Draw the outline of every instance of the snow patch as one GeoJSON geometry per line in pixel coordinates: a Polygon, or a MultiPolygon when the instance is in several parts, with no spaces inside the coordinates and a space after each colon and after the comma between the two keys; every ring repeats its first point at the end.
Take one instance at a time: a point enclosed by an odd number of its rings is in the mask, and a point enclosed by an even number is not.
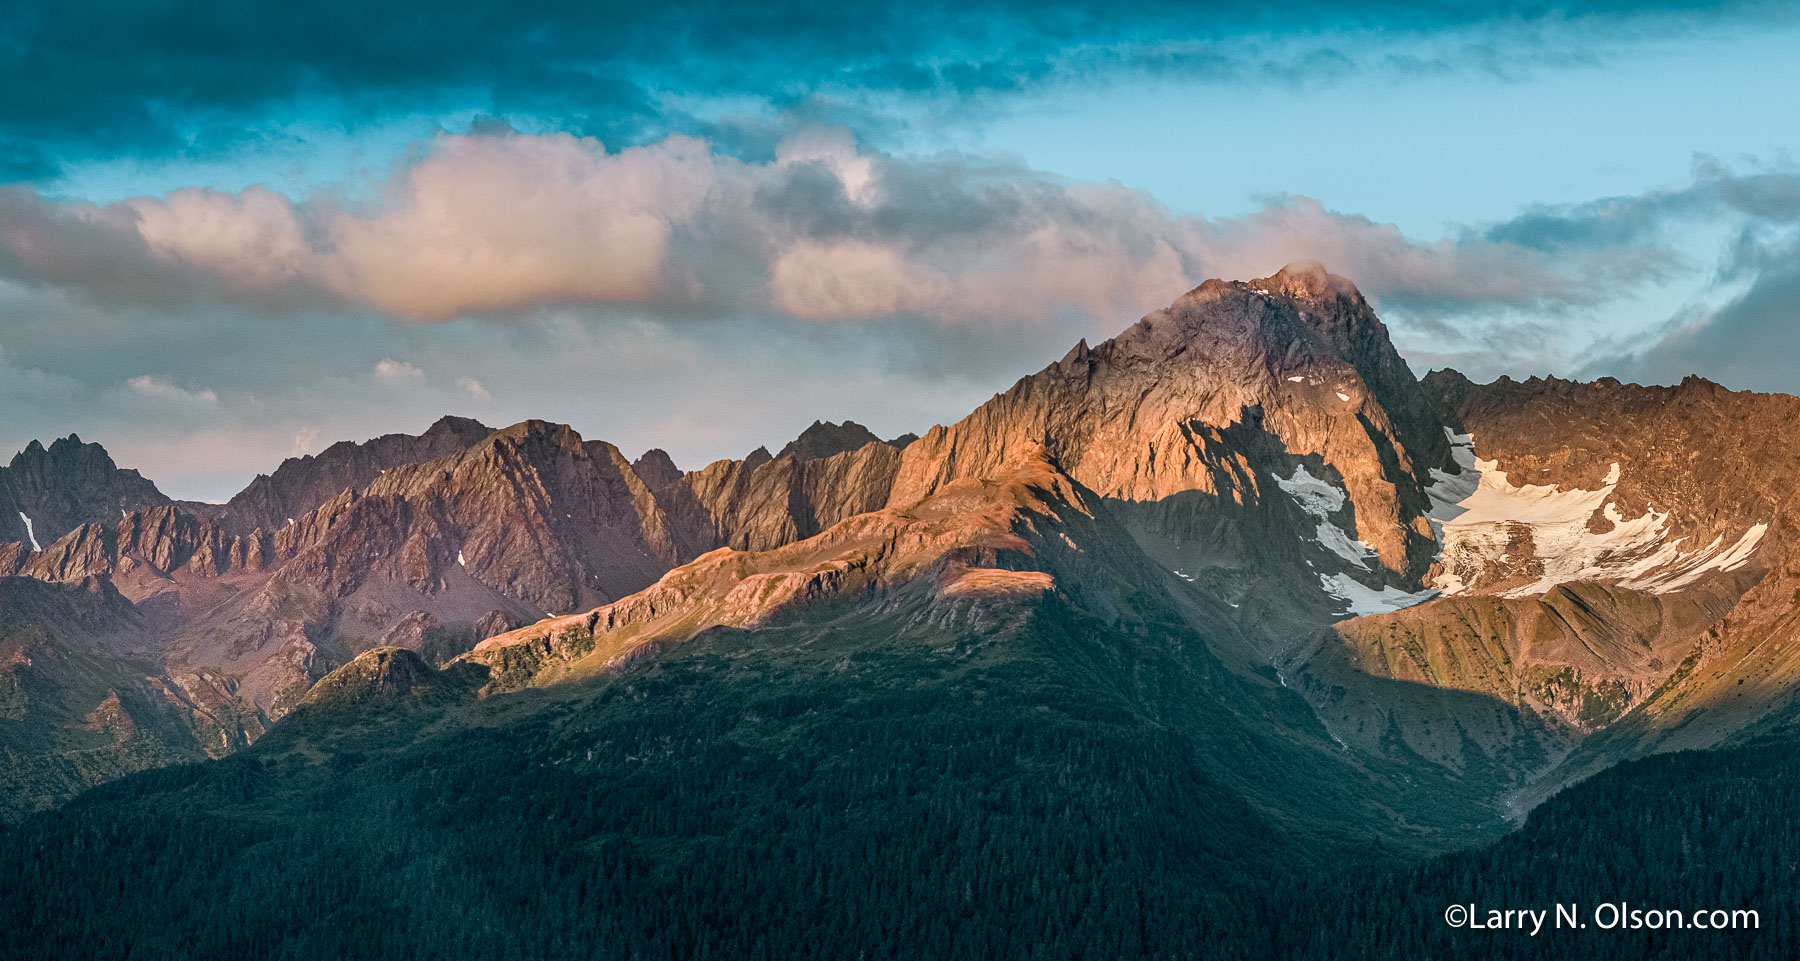
{"type": "Polygon", "coordinates": [[[1305,377],[1300,375],[1286,377],[1287,382],[1301,382],[1305,380],[1305,377]]]}
{"type": "Polygon", "coordinates": [[[463,552],[459,551],[456,559],[459,566],[466,566],[465,556],[463,552]]]}
{"type": "Polygon", "coordinates": [[[1276,477],[1276,484],[1294,499],[1303,511],[1318,520],[1316,538],[1319,543],[1336,554],[1364,569],[1369,569],[1366,560],[1377,553],[1360,541],[1355,539],[1331,520],[1331,516],[1340,510],[1348,499],[1344,491],[1321,479],[1313,477],[1303,465],[1296,465],[1294,476],[1287,479],[1276,477]]]}
{"type": "Polygon", "coordinates": [[[1420,604],[1437,596],[1440,592],[1436,590],[1425,590],[1411,594],[1391,586],[1385,586],[1378,590],[1363,585],[1346,574],[1320,575],[1321,582],[1326,592],[1346,603],[1349,613],[1356,616],[1365,616],[1388,613],[1420,604]]]}
{"type": "Polygon", "coordinates": [[[1344,392],[1338,391],[1336,395],[1340,401],[1347,402],[1351,400],[1350,396],[1344,392]]]}
{"type": "Polygon", "coordinates": [[[1622,465],[1613,462],[1599,490],[1561,490],[1553,485],[1515,485],[1495,461],[1475,457],[1472,436],[1446,431],[1459,474],[1432,470],[1434,482],[1427,490],[1433,504],[1428,516],[1441,547],[1439,558],[1446,569],[1432,584],[1446,595],[1468,593],[1491,565],[1513,565],[1512,549],[1523,544],[1532,552],[1526,560],[1542,566],[1536,580],[1503,593],[1512,597],[1535,596],[1567,582],[1605,580],[1633,589],[1665,594],[1687,588],[1711,571],[1733,571],[1745,565],[1767,531],[1767,523],[1754,525],[1726,549],[1722,535],[1700,550],[1682,550],[1683,538],[1670,539],[1669,514],[1649,509],[1640,517],[1626,518],[1610,500],[1622,476],[1622,465]],[[1587,528],[1597,510],[1611,526],[1598,534],[1587,528]]]}
{"type": "Polygon", "coordinates": [[[35,537],[33,521],[22,511],[18,513],[25,526],[30,547],[33,552],[42,551],[42,548],[37,541],[35,537]]]}

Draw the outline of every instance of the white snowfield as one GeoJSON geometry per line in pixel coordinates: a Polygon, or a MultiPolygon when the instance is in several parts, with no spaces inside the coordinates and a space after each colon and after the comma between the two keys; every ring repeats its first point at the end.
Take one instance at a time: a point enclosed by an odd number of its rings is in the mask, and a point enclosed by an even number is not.
{"type": "Polygon", "coordinates": [[[1626,518],[1610,500],[1621,477],[1621,465],[1614,463],[1599,490],[1561,490],[1549,485],[1515,486],[1495,461],[1477,459],[1470,435],[1449,434],[1461,474],[1433,471],[1431,522],[1440,544],[1444,572],[1433,584],[1445,594],[1461,594],[1473,588],[1463,578],[1477,576],[1491,564],[1522,560],[1507,556],[1519,527],[1527,528],[1534,558],[1542,563],[1542,575],[1530,583],[1503,593],[1516,598],[1541,594],[1562,583],[1586,580],[1609,581],[1634,589],[1666,594],[1691,586],[1709,572],[1735,570],[1747,563],[1767,530],[1766,522],[1751,526],[1727,548],[1721,535],[1704,547],[1683,549],[1684,538],[1669,538],[1669,514],[1650,510],[1640,517],[1626,518]],[[1601,534],[1588,530],[1588,521],[1597,509],[1612,526],[1601,534]]]}
{"type": "MultiPolygon", "coordinates": [[[[1425,590],[1410,593],[1392,586],[1373,589],[1345,572],[1318,575],[1326,592],[1344,603],[1349,614],[1363,616],[1397,611],[1443,595],[1465,594],[1480,586],[1475,580],[1495,567],[1518,569],[1531,562],[1541,563],[1541,574],[1531,582],[1504,592],[1502,596],[1525,597],[1543,594],[1558,585],[1576,581],[1603,581],[1654,593],[1670,593],[1689,588],[1711,572],[1736,570],[1748,563],[1769,528],[1767,522],[1752,525],[1728,545],[1723,535],[1702,546],[1689,545],[1685,537],[1671,537],[1668,513],[1649,510],[1640,517],[1626,518],[1611,500],[1623,471],[1615,462],[1598,490],[1561,490],[1552,485],[1515,485],[1495,461],[1476,458],[1471,435],[1446,431],[1459,472],[1432,471],[1430,522],[1440,547],[1439,557],[1445,569],[1425,590]],[[1597,510],[1612,526],[1601,534],[1588,530],[1589,520],[1597,510]],[[1520,545],[1533,553],[1525,558],[1508,555],[1520,545]]],[[[1365,571],[1375,552],[1330,521],[1348,498],[1344,491],[1309,474],[1301,465],[1291,478],[1275,480],[1306,512],[1319,520],[1317,541],[1365,571]]]]}

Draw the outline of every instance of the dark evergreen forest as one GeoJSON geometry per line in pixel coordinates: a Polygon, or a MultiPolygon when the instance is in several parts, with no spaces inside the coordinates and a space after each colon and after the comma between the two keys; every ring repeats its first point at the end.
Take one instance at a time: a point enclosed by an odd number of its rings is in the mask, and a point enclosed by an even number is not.
{"type": "Polygon", "coordinates": [[[475,709],[452,697],[354,700],[303,709],[247,752],[222,761],[149,772],[104,786],[0,834],[0,954],[9,959],[647,959],[1050,959],[1787,958],[1797,951],[1792,906],[1800,895],[1800,768],[1791,743],[1777,740],[1723,752],[1663,756],[1617,768],[1551,799],[1519,831],[1478,849],[1427,860],[1405,847],[1346,843],[1358,828],[1284,816],[1246,800],[1243,779],[1269,777],[1290,793],[1331,771],[1258,771],[1259,746],[1221,717],[1153,716],[1070,651],[1093,639],[1039,629],[999,656],[970,647],[886,645],[795,654],[724,631],[618,677],[488,700],[475,709]],[[1447,903],[1536,908],[1607,899],[1655,907],[1757,908],[1762,928],[1738,933],[1451,930],[1441,920],[1447,903]]]}

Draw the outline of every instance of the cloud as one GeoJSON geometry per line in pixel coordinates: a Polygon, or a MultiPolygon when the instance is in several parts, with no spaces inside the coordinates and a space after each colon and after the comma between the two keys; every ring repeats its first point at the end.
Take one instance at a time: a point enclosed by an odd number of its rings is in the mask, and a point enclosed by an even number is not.
{"type": "Polygon", "coordinates": [[[219,399],[215,391],[208,389],[192,391],[177,386],[163,379],[149,375],[142,375],[128,379],[126,383],[128,388],[142,397],[160,400],[216,405],[219,399]]]}
{"type": "Polygon", "coordinates": [[[308,425],[297,430],[292,435],[288,457],[301,457],[306,456],[314,452],[317,446],[320,435],[318,427],[308,425]]]}
{"type": "Polygon", "coordinates": [[[421,381],[424,377],[424,371],[410,363],[384,358],[374,365],[374,375],[377,380],[392,383],[403,383],[421,381]]]}
{"type": "Polygon", "coordinates": [[[1537,206],[1482,232],[1486,239],[1554,254],[1606,247],[1666,243],[1672,229],[1699,221],[1744,220],[1766,223],[1786,223],[1800,219],[1800,177],[1791,166],[1764,166],[1743,170],[1733,169],[1716,158],[1704,155],[1696,156],[1689,184],[1561,206],[1537,206]]]}
{"type": "Polygon", "coordinates": [[[457,380],[458,388],[471,397],[480,401],[492,401],[492,395],[480,381],[469,377],[464,377],[457,380]]]}
{"type": "Polygon", "coordinates": [[[1294,259],[1314,258],[1355,279],[1379,303],[1437,314],[1498,308],[1552,311],[1595,303],[1613,288],[1657,278],[1676,264],[1666,249],[1593,236],[1584,249],[1532,239],[1525,224],[1424,241],[1364,216],[1335,212],[1304,196],[1275,198],[1250,216],[1215,220],[1173,212],[1149,195],[1111,183],[1073,183],[1002,158],[950,154],[913,158],[861,148],[841,129],[798,134],[765,163],[746,163],[683,136],[617,151],[572,134],[441,136],[398,162],[374,204],[351,205],[327,193],[296,202],[258,187],[236,194],[190,188],[101,207],[13,189],[0,194],[0,205],[15,213],[0,229],[0,277],[71,291],[105,304],[230,305],[257,312],[372,312],[413,322],[440,322],[466,315],[501,316],[561,305],[590,305],[694,319],[773,313],[823,322],[911,316],[939,325],[1029,324],[1072,312],[1109,322],[1154,308],[1210,276],[1259,277],[1294,259]]]}
{"type": "Polygon", "coordinates": [[[484,112],[565,120],[574,128],[636,142],[707,125],[692,100],[744,101],[802,110],[870,98],[981,100],[1062,83],[1092,85],[1110,77],[1180,77],[1212,82],[1297,85],[1328,83],[1366,71],[1431,76],[1475,72],[1504,77],[1595,60],[1596,37],[1615,42],[1790,17],[1783,5],[1759,2],[1403,4],[1291,0],[1274,6],[1242,0],[1196,4],[1124,0],[1097,17],[1088,3],[1001,0],[893,5],[791,2],[746,9],[716,0],[623,4],[481,0],[457,4],[453,14],[426,2],[385,5],[378,14],[346,0],[229,9],[195,0],[137,4],[83,0],[20,0],[0,18],[0,176],[44,177],[73,157],[194,156],[285,136],[284,120],[314,109],[334,127],[382,116],[484,112]]]}
{"type": "Polygon", "coordinates": [[[1800,376],[1791,360],[1800,354],[1800,232],[1788,231],[1767,241],[1747,240],[1734,250],[1721,273],[1745,279],[1742,288],[1716,306],[1694,305],[1675,316],[1652,336],[1633,343],[1611,342],[1600,347],[1581,367],[1583,377],[1608,375],[1647,383],[1674,383],[1695,373],[1734,388],[1793,393],[1800,392],[1800,376]]]}

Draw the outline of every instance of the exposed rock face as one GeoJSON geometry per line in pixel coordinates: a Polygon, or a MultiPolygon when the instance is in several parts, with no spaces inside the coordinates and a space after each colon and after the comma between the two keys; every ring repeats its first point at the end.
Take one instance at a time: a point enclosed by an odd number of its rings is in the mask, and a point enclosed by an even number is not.
{"type": "Polygon", "coordinates": [[[849,420],[839,424],[816,421],[793,441],[788,444],[776,455],[777,459],[790,456],[802,462],[815,460],[858,449],[868,444],[879,442],[880,438],[861,425],[849,420]]]}
{"type": "Polygon", "coordinates": [[[445,416],[420,435],[388,434],[363,443],[339,442],[318,454],[285,460],[271,475],[259,475],[227,504],[226,513],[234,531],[277,530],[347,490],[359,490],[390,468],[438,459],[464,451],[489,435],[492,430],[474,419],[445,416]]]}
{"type": "Polygon", "coordinates": [[[109,523],[118,520],[123,512],[170,503],[169,499],[136,471],[118,468],[102,446],[83,442],[73,434],[52,442],[48,448],[35,441],[14,456],[8,466],[0,469],[0,542],[16,542],[30,549],[33,542],[40,546],[50,544],[84,522],[109,523]]]}
{"type": "Polygon", "coordinates": [[[1707,589],[1661,595],[1593,582],[1567,582],[1534,597],[1452,596],[1400,611],[1341,621],[1299,675],[1324,720],[1340,738],[1370,752],[1404,750],[1460,771],[1481,755],[1519,784],[1544,773],[1583,738],[1618,721],[1691,668],[1707,632],[1716,632],[1750,576],[1709,584],[1707,589]]]}
{"type": "Polygon", "coordinates": [[[632,462],[632,468],[637,474],[653,491],[660,492],[681,480],[684,474],[675,464],[668,453],[660,449],[647,450],[637,461],[632,462]]]}
{"type": "MultiPolygon", "coordinates": [[[[757,454],[690,474],[661,498],[691,551],[709,541],[730,551],[705,554],[641,594],[576,618],[546,622],[486,643],[471,658],[492,658],[498,684],[542,680],[544,667],[523,668],[510,657],[602,664],[650,640],[682,636],[710,626],[753,627],[794,607],[919,581],[924,576],[886,551],[865,552],[865,541],[910,540],[938,564],[960,548],[910,526],[909,517],[939,517],[942,503],[970,503],[970,485],[993,484],[1031,462],[1080,495],[1081,513],[1093,518],[1104,500],[1107,534],[1088,543],[1112,543],[1139,580],[1175,592],[1194,617],[1216,626],[1221,592],[1243,597],[1242,578],[1287,579],[1287,596],[1272,602],[1259,594],[1246,616],[1328,617],[1332,602],[1311,567],[1315,558],[1360,571],[1340,576],[1415,587],[1436,553],[1425,486],[1434,470],[1455,469],[1440,406],[1419,387],[1354,286],[1305,263],[1247,285],[1210,282],[1096,349],[1081,344],[1063,361],[1025,379],[954,426],[935,428],[903,451],[875,442],[816,461],[757,454]],[[566,632],[580,656],[555,654],[555,639],[566,632]],[[1320,543],[1325,529],[1336,530],[1343,544],[1320,543]]],[[[1054,572],[1040,563],[989,561],[977,566],[1029,571],[1031,584],[1055,584],[1104,617],[1123,616],[1137,591],[1082,574],[1081,563],[1054,572]]],[[[1009,517],[990,528],[1018,537],[1024,555],[1043,557],[1056,522],[1009,517]]],[[[1027,582],[998,572],[967,581],[966,596],[981,596],[983,586],[1027,582]]],[[[972,531],[985,506],[957,516],[972,531]]]]}
{"type": "Polygon", "coordinates": [[[791,455],[775,458],[754,455],[742,461],[719,461],[691,474],[662,492],[661,498],[676,533],[684,561],[722,546],[742,550],[767,550],[813,535],[847,517],[885,506],[901,454],[896,448],[876,440],[861,448],[806,462],[791,455]]]}
{"type": "Polygon", "coordinates": [[[1327,616],[1334,607],[1307,564],[1353,565],[1369,584],[1408,583],[1429,563],[1419,479],[1447,463],[1441,427],[1360,294],[1313,264],[1248,284],[1209,283],[1095,350],[1083,346],[953,426],[888,444],[858,425],[817,423],[775,457],[765,450],[683,474],[661,450],[629,462],[613,446],[537,420],[498,430],[448,417],[417,438],[397,434],[288,461],[215,512],[164,504],[76,524],[38,550],[0,548],[0,570],[58,583],[104,578],[141,609],[167,688],[206,710],[205,749],[231,750],[295,707],[319,678],[371,648],[402,647],[440,664],[488,637],[564,612],[599,610],[588,630],[676,636],[669,622],[748,626],[830,599],[923,591],[927,619],[992,608],[1054,589],[1110,619],[1133,616],[1147,584],[1177,593],[1187,616],[1239,637],[1233,617],[1327,616]],[[1295,597],[1267,603],[1252,581],[1301,578],[1295,597]],[[1303,475],[1323,487],[1328,513],[1281,486],[1303,475]],[[1371,545],[1332,555],[1314,534],[1329,528],[1371,545]],[[1079,539],[1114,560],[1103,564],[1069,547],[1073,517],[1092,528],[1079,539]],[[1029,549],[1000,551],[983,538],[1020,539],[1029,549]],[[1245,601],[1242,615],[1227,612],[1220,593],[1245,601]]]}
{"type": "Polygon", "coordinates": [[[1448,595],[1402,611],[1340,623],[1292,670],[1321,715],[1339,735],[1367,750],[1404,750],[1460,770],[1477,757],[1508,772],[1525,802],[1608,764],[1656,749],[1709,746],[1753,725],[1800,689],[1800,672],[1785,666],[1793,639],[1785,621],[1796,595],[1786,559],[1797,534],[1790,519],[1800,487],[1768,466],[1800,459],[1794,440],[1766,425],[1790,422],[1800,411],[1796,398],[1731,392],[1694,377],[1672,388],[1537,379],[1477,385],[1447,370],[1424,380],[1454,412],[1453,452],[1466,471],[1439,475],[1429,489],[1442,554],[1426,583],[1448,595]]]}
{"type": "MultiPolygon", "coordinates": [[[[1209,281],[1097,348],[1081,343],[1060,362],[1022,380],[954,426],[934,428],[905,450],[889,503],[903,506],[958,478],[988,476],[1013,450],[1045,443],[1073,479],[1120,505],[1119,514],[1151,555],[1198,591],[1253,605],[1245,617],[1283,618],[1285,603],[1264,607],[1257,597],[1284,592],[1304,598],[1325,589],[1339,612],[1369,594],[1414,592],[1438,549],[1428,519],[1431,470],[1455,470],[1439,403],[1420,386],[1391,345],[1384,327],[1351,283],[1312,264],[1296,264],[1272,277],[1243,283],[1209,281]],[[1287,489],[1303,479],[1316,498],[1287,489]]],[[[1263,657],[1286,648],[1300,628],[1264,631],[1263,657]]]]}
{"type": "Polygon", "coordinates": [[[648,590],[581,615],[548,620],[485,641],[463,659],[490,669],[490,690],[510,690],[608,669],[656,642],[684,640],[713,627],[755,628],[820,610],[850,611],[891,631],[979,622],[985,634],[997,639],[1047,591],[1125,595],[1132,580],[1154,575],[1149,562],[1121,531],[1106,522],[1100,499],[1070,479],[1040,449],[1020,451],[995,480],[956,480],[908,509],[888,508],[849,517],[814,537],[767,551],[717,550],[669,573],[648,590]]]}

